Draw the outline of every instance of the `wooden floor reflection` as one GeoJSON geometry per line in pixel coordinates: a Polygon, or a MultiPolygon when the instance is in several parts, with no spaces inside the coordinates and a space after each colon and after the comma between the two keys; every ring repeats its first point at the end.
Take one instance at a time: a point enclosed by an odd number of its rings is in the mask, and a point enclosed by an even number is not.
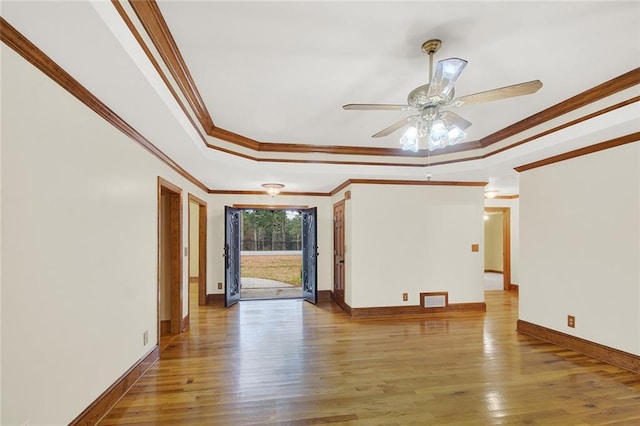
{"type": "Polygon", "coordinates": [[[245,301],[229,309],[214,306],[192,307],[190,330],[173,340],[164,351],[161,358],[102,421],[103,425],[121,424],[294,425],[327,424],[363,425],[500,424],[640,424],[640,376],[581,355],[516,333],[517,294],[500,291],[486,291],[486,314],[469,313],[446,317],[390,319],[350,319],[334,303],[326,302],[314,306],[300,300],[245,301]]]}

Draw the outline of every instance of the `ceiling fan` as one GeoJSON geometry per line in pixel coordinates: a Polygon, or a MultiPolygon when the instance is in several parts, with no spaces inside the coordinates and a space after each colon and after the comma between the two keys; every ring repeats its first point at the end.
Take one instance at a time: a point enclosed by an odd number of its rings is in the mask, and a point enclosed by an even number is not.
{"type": "Polygon", "coordinates": [[[470,122],[444,107],[459,107],[467,104],[485,102],[535,93],[543,86],[541,81],[535,80],[455,98],[454,85],[468,62],[459,58],[451,58],[438,61],[434,75],[433,68],[433,56],[441,46],[442,42],[436,38],[422,43],[422,51],[429,55],[429,82],[412,90],[407,97],[407,104],[347,104],[342,107],[346,110],[394,110],[413,111],[418,113],[401,120],[372,135],[375,138],[386,136],[410,123],[400,141],[403,150],[416,152],[421,148],[421,142],[426,141],[426,148],[430,151],[460,142],[466,138],[465,130],[471,126],[470,122]]]}

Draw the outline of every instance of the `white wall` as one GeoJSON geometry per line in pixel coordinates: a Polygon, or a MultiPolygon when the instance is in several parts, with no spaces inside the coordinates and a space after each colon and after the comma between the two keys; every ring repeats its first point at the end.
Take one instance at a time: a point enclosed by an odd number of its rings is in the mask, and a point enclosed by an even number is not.
{"type": "Polygon", "coordinates": [[[520,203],[518,198],[513,199],[485,199],[485,207],[508,207],[510,210],[510,248],[511,262],[510,266],[511,270],[511,284],[519,284],[520,278],[520,240],[519,217],[520,203]]]}
{"type": "Polygon", "coordinates": [[[199,205],[196,203],[191,201],[189,204],[189,218],[190,222],[189,235],[189,277],[199,277],[199,205]]]}
{"type": "MultiPolygon", "coordinates": [[[[206,195],[86,107],[3,44],[1,48],[2,60],[1,192],[2,220],[2,413],[1,424],[68,424],[128,369],[151,350],[157,339],[157,175],[183,188],[183,242],[186,247],[187,190],[202,198],[206,195]],[[143,345],[143,330],[149,330],[149,344],[143,345]]],[[[182,278],[186,284],[188,270],[186,259],[182,278]]]]}
{"type": "Polygon", "coordinates": [[[351,289],[350,306],[354,308],[411,305],[419,305],[419,293],[431,291],[449,291],[449,303],[484,302],[483,281],[483,251],[471,252],[472,243],[483,247],[483,187],[476,187],[351,184],[351,199],[346,202],[349,214],[346,223],[348,247],[347,254],[347,270],[350,278],[346,283],[351,289]],[[409,298],[407,302],[402,302],[402,295],[406,292],[409,298]]]}
{"type": "Polygon", "coordinates": [[[225,293],[217,288],[217,283],[224,283],[224,274],[225,276],[223,253],[225,225],[224,207],[236,205],[262,205],[271,206],[276,205],[317,207],[318,259],[318,290],[329,290],[333,288],[332,268],[333,256],[333,211],[330,197],[308,196],[297,196],[281,195],[274,197],[267,195],[248,195],[236,194],[232,195],[210,194],[204,198],[207,202],[208,225],[207,230],[207,250],[208,256],[212,263],[207,269],[207,294],[225,293]]]}
{"type": "Polygon", "coordinates": [[[640,354],[640,235],[639,227],[640,209],[640,143],[633,143],[523,172],[520,177],[520,229],[521,233],[520,316],[523,320],[634,354],[640,354]],[[567,327],[567,315],[575,315],[576,329],[567,327]]]}
{"type": "Polygon", "coordinates": [[[488,219],[484,223],[484,269],[503,272],[503,255],[504,251],[503,244],[503,223],[504,217],[503,213],[492,213],[487,215],[488,219]]]}
{"type": "MultiPolygon", "coordinates": [[[[3,286],[2,271],[2,244],[0,243],[0,424],[2,420],[2,403],[3,399],[2,394],[2,385],[3,381],[2,372],[3,367],[2,354],[2,329],[1,325],[2,321],[2,290],[3,286]]],[[[2,222],[2,151],[1,134],[0,137],[0,225],[2,222]]],[[[0,101],[0,126],[2,126],[2,104],[0,101]]],[[[0,100],[3,97],[2,92],[2,85],[0,85],[0,100]]],[[[0,226],[0,242],[2,241],[2,226],[0,226]]],[[[0,77],[2,74],[2,70],[0,66],[0,77]]],[[[2,81],[1,76],[0,81],[2,81]]]]}

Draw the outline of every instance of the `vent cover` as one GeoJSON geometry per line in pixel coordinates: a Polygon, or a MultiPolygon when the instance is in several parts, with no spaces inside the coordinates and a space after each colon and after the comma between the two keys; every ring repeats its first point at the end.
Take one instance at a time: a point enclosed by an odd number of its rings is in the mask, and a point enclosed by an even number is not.
{"type": "Polygon", "coordinates": [[[424,307],[428,308],[439,307],[446,307],[446,299],[444,295],[436,295],[430,296],[426,295],[428,296],[424,296],[424,307]]]}
{"type": "Polygon", "coordinates": [[[427,309],[430,308],[447,308],[448,304],[448,292],[426,292],[424,293],[420,293],[420,302],[422,307],[427,309]]]}

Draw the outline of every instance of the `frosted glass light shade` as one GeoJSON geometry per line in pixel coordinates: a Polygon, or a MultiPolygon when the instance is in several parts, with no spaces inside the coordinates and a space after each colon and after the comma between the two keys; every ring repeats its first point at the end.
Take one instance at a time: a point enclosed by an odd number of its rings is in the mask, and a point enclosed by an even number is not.
{"type": "Polygon", "coordinates": [[[449,145],[452,145],[457,143],[465,139],[467,135],[465,131],[453,126],[449,131],[447,135],[448,137],[449,145]]]}
{"type": "Polygon", "coordinates": [[[418,135],[418,130],[414,125],[409,126],[401,138],[400,141],[403,150],[408,150],[414,152],[418,152],[418,144],[419,140],[418,135]]]}
{"type": "Polygon", "coordinates": [[[432,102],[443,101],[448,101],[452,99],[454,94],[454,85],[468,62],[458,58],[449,58],[438,62],[436,66],[436,70],[430,85],[427,95],[428,99],[432,102]]]}
{"type": "Polygon", "coordinates": [[[267,183],[260,185],[265,188],[267,193],[268,194],[273,197],[277,196],[281,192],[285,185],[277,183],[267,183]]]}

